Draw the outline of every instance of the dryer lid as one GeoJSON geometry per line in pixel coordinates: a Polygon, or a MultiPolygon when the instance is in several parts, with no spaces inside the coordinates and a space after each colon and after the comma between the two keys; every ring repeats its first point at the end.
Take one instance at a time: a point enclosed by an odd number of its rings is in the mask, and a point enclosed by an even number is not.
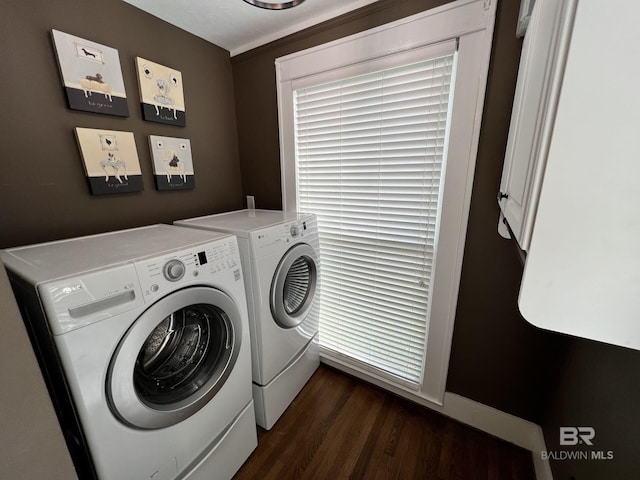
{"type": "Polygon", "coordinates": [[[267,228],[284,223],[301,221],[309,218],[313,214],[307,214],[274,210],[256,210],[247,209],[236,211],[206,216],[174,222],[175,225],[194,227],[204,229],[208,229],[235,234],[244,238],[251,232],[267,228]]]}

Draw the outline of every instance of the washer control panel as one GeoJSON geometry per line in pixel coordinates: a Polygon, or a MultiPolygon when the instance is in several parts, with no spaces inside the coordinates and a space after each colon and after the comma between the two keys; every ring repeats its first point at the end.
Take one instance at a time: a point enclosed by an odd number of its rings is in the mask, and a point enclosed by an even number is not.
{"type": "Polygon", "coordinates": [[[238,247],[236,238],[232,237],[184,250],[173,252],[164,256],[142,261],[136,263],[136,268],[145,300],[162,295],[176,288],[177,284],[198,281],[205,281],[233,270],[234,280],[242,279],[238,247]]]}

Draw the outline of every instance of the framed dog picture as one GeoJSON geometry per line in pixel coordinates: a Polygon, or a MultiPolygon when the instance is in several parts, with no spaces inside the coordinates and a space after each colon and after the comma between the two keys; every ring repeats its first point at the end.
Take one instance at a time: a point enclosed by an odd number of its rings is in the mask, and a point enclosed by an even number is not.
{"type": "Polygon", "coordinates": [[[52,30],[53,41],[69,108],[77,110],[128,117],[129,115],[125,89],[118,50],[56,30],[52,30]]]}
{"type": "Polygon", "coordinates": [[[190,141],[188,139],[158,136],[150,135],[149,138],[155,181],[158,190],[179,190],[192,189],[195,187],[194,178],[194,170],[192,158],[190,141]]]}
{"type": "Polygon", "coordinates": [[[83,161],[85,172],[88,178],[91,193],[95,195],[112,194],[143,191],[142,175],[133,133],[129,132],[83,128],[77,127],[75,131],[76,136],[83,161]]]}
{"type": "Polygon", "coordinates": [[[143,118],[149,121],[178,126],[186,126],[185,104],[181,72],[171,68],[137,57],[136,59],[143,118]]]}

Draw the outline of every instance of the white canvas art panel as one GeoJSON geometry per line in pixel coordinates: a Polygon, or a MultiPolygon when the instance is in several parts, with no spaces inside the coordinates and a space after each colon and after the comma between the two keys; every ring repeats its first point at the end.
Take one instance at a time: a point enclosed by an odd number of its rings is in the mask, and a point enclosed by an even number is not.
{"type": "Polygon", "coordinates": [[[124,82],[119,57],[118,50],[97,43],[56,30],[52,30],[53,41],[69,108],[77,110],[128,117],[129,115],[124,82]]]}
{"type": "Polygon", "coordinates": [[[195,188],[194,170],[190,140],[182,138],[168,137],[151,135],[149,138],[154,173],[157,190],[183,190],[195,188]]]}

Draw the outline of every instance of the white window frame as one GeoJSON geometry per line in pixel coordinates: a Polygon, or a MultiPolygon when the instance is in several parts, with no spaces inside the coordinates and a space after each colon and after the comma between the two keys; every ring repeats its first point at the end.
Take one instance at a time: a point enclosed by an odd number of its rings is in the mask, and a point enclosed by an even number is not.
{"type": "Polygon", "coordinates": [[[420,391],[416,392],[342,360],[321,349],[323,361],[420,403],[428,402],[443,405],[451,346],[471,195],[490,57],[497,0],[458,0],[448,4],[354,35],[276,59],[276,67],[281,155],[282,201],[284,211],[296,211],[296,178],[293,91],[306,77],[391,56],[406,55],[408,59],[423,47],[453,39],[458,41],[458,60],[451,115],[448,150],[442,195],[442,209],[432,292],[431,314],[426,347],[425,370],[420,391]]]}

